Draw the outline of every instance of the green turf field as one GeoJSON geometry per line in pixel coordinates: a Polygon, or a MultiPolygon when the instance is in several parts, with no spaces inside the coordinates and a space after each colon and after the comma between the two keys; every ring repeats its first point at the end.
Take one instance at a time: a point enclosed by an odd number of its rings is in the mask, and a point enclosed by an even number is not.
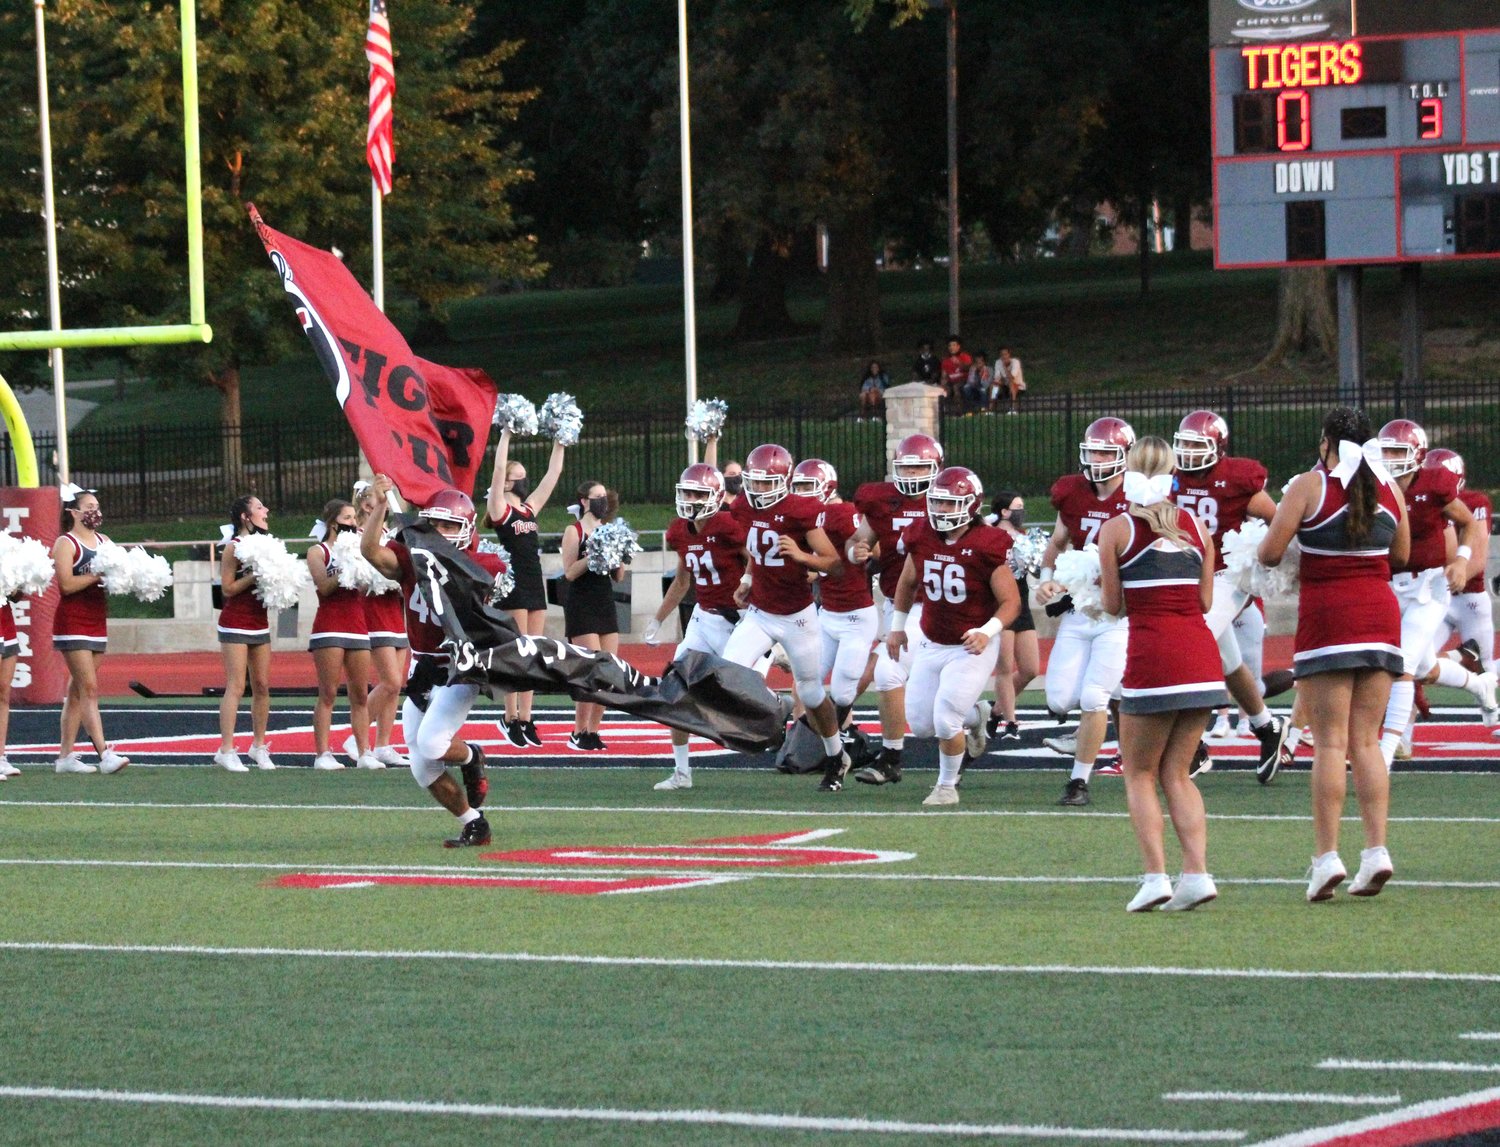
{"type": "MultiPolygon", "coordinates": [[[[700,768],[690,793],[654,794],[642,769],[492,769],[493,852],[606,850],[587,868],[554,853],[535,863],[440,849],[451,822],[403,774],[226,774],[187,768],[133,768],[113,779],[33,771],[0,789],[0,952],[0,1139],[9,1144],[74,1142],[313,1143],[818,1143],[1176,1141],[1250,1142],[1500,1083],[1500,1045],[1461,1037],[1500,1029],[1499,803],[1491,774],[1397,774],[1392,794],[1395,879],[1378,898],[1306,905],[1301,880],[1311,842],[1305,770],[1262,789],[1247,772],[1204,777],[1218,901],[1189,915],[1126,915],[1138,863],[1118,780],[1099,779],[1092,810],[1056,810],[1057,771],[973,773],[958,810],[920,811],[929,778],[824,796],[805,778],[700,768]],[[868,863],[714,869],[700,850],[671,870],[608,849],[823,831],[796,848],[871,851],[868,863]],[[516,887],[382,886],[382,877],[606,878],[675,874],[735,876],[732,880],[623,895],[556,894],[516,887]],[[292,873],[345,874],[354,887],[278,887],[292,873]],[[1347,1070],[1316,1065],[1339,1060],[1409,1065],[1347,1070]]],[[[1357,860],[1358,824],[1349,820],[1342,853],[1357,860]]],[[[777,846],[749,846],[747,856],[774,860],[777,846]]]]}

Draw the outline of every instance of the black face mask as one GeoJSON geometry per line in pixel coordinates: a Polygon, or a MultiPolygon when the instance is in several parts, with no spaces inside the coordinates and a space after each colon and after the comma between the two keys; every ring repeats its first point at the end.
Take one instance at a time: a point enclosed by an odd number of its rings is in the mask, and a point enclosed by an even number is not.
{"type": "Polygon", "coordinates": [[[597,497],[588,499],[586,505],[587,511],[597,518],[602,520],[608,511],[608,497],[597,497]]]}
{"type": "Polygon", "coordinates": [[[742,475],[724,476],[724,486],[727,493],[734,496],[741,494],[743,489],[743,479],[742,475]]]}
{"type": "Polygon", "coordinates": [[[1011,509],[1007,511],[1009,516],[1007,520],[1015,529],[1022,529],[1024,526],[1024,509],[1011,509]]]}
{"type": "Polygon", "coordinates": [[[511,492],[519,499],[524,502],[529,495],[530,491],[529,485],[526,479],[520,479],[512,482],[511,492]]]}

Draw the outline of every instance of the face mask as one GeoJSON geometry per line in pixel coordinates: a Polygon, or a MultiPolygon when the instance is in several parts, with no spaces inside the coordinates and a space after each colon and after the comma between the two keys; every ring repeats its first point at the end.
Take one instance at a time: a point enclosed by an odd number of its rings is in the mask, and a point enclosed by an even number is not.
{"type": "Polygon", "coordinates": [[[587,504],[587,511],[597,518],[602,519],[608,511],[608,497],[597,497],[588,499],[587,504]]]}
{"type": "Polygon", "coordinates": [[[726,492],[731,495],[736,496],[742,493],[743,487],[743,479],[742,475],[736,475],[732,476],[727,476],[723,479],[726,492]]]}
{"type": "Polygon", "coordinates": [[[1010,509],[1008,512],[1009,516],[1008,521],[1014,528],[1019,529],[1023,528],[1024,524],[1024,509],[1010,509]]]}
{"type": "Polygon", "coordinates": [[[529,495],[530,489],[527,479],[517,479],[512,483],[511,492],[518,498],[524,502],[529,495]]]}
{"type": "Polygon", "coordinates": [[[82,514],[79,519],[80,523],[87,528],[97,530],[102,524],[104,520],[102,512],[97,509],[93,509],[82,514]]]}

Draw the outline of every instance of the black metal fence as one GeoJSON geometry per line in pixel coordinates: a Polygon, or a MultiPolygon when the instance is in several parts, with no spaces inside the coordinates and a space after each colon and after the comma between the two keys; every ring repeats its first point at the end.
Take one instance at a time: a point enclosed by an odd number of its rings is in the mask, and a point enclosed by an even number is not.
{"type": "MultiPolygon", "coordinates": [[[[221,514],[235,495],[253,491],[278,510],[317,510],[328,498],[346,494],[358,473],[358,448],[345,424],[249,424],[237,430],[166,425],[73,433],[68,438],[74,480],[99,488],[113,515],[144,519],[221,514]]],[[[1106,413],[1125,417],[1139,433],[1170,437],[1183,413],[1201,407],[1217,410],[1231,425],[1231,452],[1260,459],[1271,471],[1273,489],[1312,462],[1322,415],[1340,400],[1335,386],[1313,385],[1292,388],[1239,386],[1027,396],[1018,416],[942,412],[940,433],[949,460],[975,468],[990,489],[1007,486],[1035,496],[1077,465],[1077,442],[1091,420],[1106,413]]],[[[584,440],[568,453],[564,492],[584,481],[599,481],[618,491],[626,503],[667,503],[686,456],[680,410],[594,413],[586,418],[584,440]]],[[[886,426],[881,421],[857,421],[853,407],[768,402],[733,406],[720,449],[721,464],[766,441],[782,443],[798,458],[822,457],[836,465],[844,490],[885,475],[886,426]]],[[[1395,415],[1417,418],[1427,429],[1432,443],[1458,450],[1467,460],[1471,485],[1500,488],[1500,380],[1428,383],[1414,388],[1388,383],[1367,385],[1363,400],[1376,427],[1395,415]]],[[[513,446],[535,481],[545,468],[550,442],[524,439],[513,446]]],[[[41,434],[35,443],[44,482],[56,481],[54,440],[41,434]]],[[[0,440],[0,472],[12,483],[16,472],[9,436],[0,440]]],[[[493,454],[487,454],[479,482],[487,486],[493,454]]]]}

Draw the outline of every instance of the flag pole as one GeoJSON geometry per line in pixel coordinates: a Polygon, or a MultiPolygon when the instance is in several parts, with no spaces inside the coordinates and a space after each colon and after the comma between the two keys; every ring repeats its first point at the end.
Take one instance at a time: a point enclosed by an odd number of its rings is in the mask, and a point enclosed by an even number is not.
{"type": "MultiPolygon", "coordinates": [[[[44,0],[35,0],[34,7],[37,43],[38,99],[41,144],[50,329],[55,332],[61,330],[60,283],[57,250],[56,227],[44,22],[44,0]]],[[[56,467],[59,483],[70,481],[70,469],[63,352],[59,346],[49,350],[53,382],[56,425],[56,467]]]]}
{"type": "MultiPolygon", "coordinates": [[[[679,99],[681,188],[686,380],[685,391],[686,407],[689,414],[697,398],[697,365],[691,160],[689,81],[686,0],[678,0],[679,99]]],[[[688,436],[688,465],[698,462],[698,446],[696,440],[688,436]]]]}
{"type": "Polygon", "coordinates": [[[383,227],[382,196],[377,182],[372,175],[371,183],[372,191],[372,247],[373,259],[372,294],[376,307],[383,312],[385,311],[383,254],[383,227]]]}

